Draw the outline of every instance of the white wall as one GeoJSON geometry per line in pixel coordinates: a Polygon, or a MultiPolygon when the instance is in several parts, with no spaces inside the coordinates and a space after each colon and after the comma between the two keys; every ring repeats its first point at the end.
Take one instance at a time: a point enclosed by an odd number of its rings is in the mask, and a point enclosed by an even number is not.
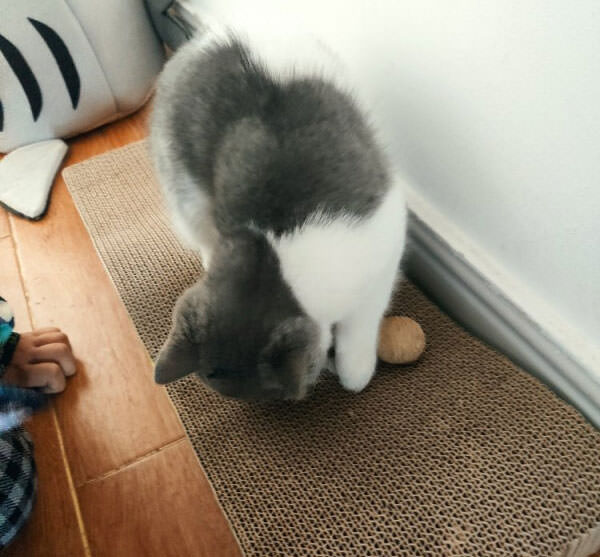
{"type": "Polygon", "coordinates": [[[198,0],[201,9],[232,22],[259,21],[267,27],[276,25],[274,14],[284,11],[288,20],[301,21],[322,36],[342,56],[386,137],[391,157],[407,176],[414,191],[414,209],[422,211],[443,234],[446,224],[454,229],[459,251],[469,252],[472,261],[553,337],[563,340],[567,349],[600,375],[600,143],[600,2],[596,0],[487,0],[361,0],[283,1],[198,0]]]}

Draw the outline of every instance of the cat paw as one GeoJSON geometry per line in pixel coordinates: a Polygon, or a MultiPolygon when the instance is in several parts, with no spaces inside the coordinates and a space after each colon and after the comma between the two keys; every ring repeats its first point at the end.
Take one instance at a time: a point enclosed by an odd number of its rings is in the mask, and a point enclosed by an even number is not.
{"type": "Polygon", "coordinates": [[[376,359],[375,355],[369,354],[354,355],[348,354],[340,354],[336,359],[336,368],[340,383],[347,390],[354,392],[361,392],[369,383],[374,374],[376,365],[376,359]]]}

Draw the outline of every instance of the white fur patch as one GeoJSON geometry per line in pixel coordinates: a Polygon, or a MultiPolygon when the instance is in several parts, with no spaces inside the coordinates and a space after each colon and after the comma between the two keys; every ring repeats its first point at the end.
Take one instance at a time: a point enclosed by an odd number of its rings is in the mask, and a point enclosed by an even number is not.
{"type": "Polygon", "coordinates": [[[397,269],[405,242],[406,212],[403,193],[399,184],[391,188],[376,211],[369,217],[361,221],[342,218],[326,221],[317,214],[307,224],[292,233],[277,238],[267,231],[267,237],[279,258],[284,278],[288,283],[305,311],[323,326],[328,326],[345,318],[373,292],[381,288],[389,289],[389,268],[397,269]]]}

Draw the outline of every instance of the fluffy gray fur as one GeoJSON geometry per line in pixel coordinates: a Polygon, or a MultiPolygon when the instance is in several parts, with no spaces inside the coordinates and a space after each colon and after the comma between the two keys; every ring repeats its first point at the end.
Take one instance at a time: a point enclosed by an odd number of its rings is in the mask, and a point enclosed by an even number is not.
{"type": "MultiPolygon", "coordinates": [[[[240,41],[233,39],[209,50],[177,53],[159,81],[151,133],[154,157],[168,201],[188,213],[197,188],[210,200],[210,216],[219,237],[206,278],[186,292],[175,307],[173,328],[156,364],[156,381],[163,383],[195,371],[210,386],[225,395],[244,399],[301,398],[316,380],[324,361],[318,345],[318,327],[303,311],[282,276],[276,255],[262,233],[269,231],[277,236],[295,230],[316,214],[334,217],[344,215],[360,219],[375,210],[388,187],[386,167],[367,123],[349,96],[321,77],[280,79],[268,74],[240,41]]],[[[204,223],[197,222],[199,235],[204,223]]]]}

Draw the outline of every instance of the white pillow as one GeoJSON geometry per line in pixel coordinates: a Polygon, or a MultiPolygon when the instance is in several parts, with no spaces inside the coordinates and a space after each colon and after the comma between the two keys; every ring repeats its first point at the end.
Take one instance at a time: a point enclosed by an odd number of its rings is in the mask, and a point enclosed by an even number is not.
{"type": "MultiPolygon", "coordinates": [[[[103,0],[97,3],[86,0],[20,0],[3,3],[0,21],[0,152],[8,152],[22,146],[46,140],[68,137],[88,130],[132,112],[142,105],[151,94],[155,79],[163,64],[164,50],[153,29],[141,0],[103,0]]],[[[48,174],[56,171],[56,144],[48,141],[48,147],[55,155],[41,160],[53,160],[38,189],[33,183],[23,190],[23,196],[15,208],[15,187],[1,177],[19,175],[21,180],[27,180],[28,168],[16,166],[0,173],[0,202],[29,218],[39,218],[45,210],[47,192],[48,174]],[[11,191],[10,200],[4,198],[3,191],[11,191]]],[[[31,158],[14,156],[3,159],[0,165],[19,165],[19,161],[31,158]]],[[[43,174],[39,168],[30,177],[38,183],[43,174]]]]}

